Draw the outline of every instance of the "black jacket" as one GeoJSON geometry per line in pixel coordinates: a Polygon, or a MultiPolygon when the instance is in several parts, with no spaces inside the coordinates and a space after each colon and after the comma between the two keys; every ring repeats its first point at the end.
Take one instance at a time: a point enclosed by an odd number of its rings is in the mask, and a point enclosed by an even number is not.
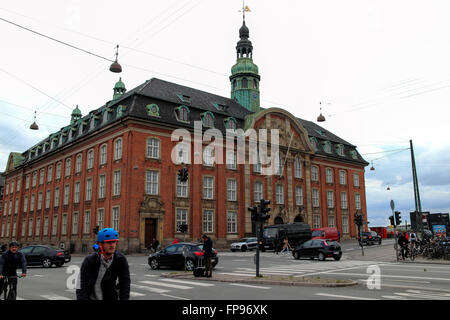
{"type": "Polygon", "coordinates": [[[0,256],[0,274],[6,276],[17,276],[16,270],[20,267],[22,268],[22,274],[26,274],[27,270],[27,266],[26,259],[23,253],[17,252],[14,254],[9,250],[5,252],[0,256]]]}
{"type": "Polygon", "coordinates": [[[204,253],[204,257],[211,257],[213,255],[212,246],[212,242],[211,238],[208,237],[205,241],[204,239],[204,244],[203,249],[204,253]]]}
{"type": "Polygon", "coordinates": [[[403,235],[401,235],[398,239],[398,244],[403,247],[404,246],[408,243],[408,242],[407,238],[403,235]]]}
{"type": "MultiPolygon", "coordinates": [[[[121,253],[115,252],[114,254],[113,261],[107,270],[101,282],[101,287],[103,295],[103,300],[129,300],[130,290],[130,279],[129,268],[127,260],[121,253]]],[[[80,289],[76,289],[77,300],[90,300],[90,298],[95,289],[95,285],[99,271],[101,262],[99,253],[92,253],[84,259],[80,272],[80,289]]]]}

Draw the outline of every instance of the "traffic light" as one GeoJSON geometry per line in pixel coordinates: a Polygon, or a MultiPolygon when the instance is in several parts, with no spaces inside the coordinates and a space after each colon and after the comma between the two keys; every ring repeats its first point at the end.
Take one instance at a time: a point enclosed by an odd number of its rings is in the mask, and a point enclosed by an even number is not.
{"type": "Polygon", "coordinates": [[[390,223],[392,226],[396,226],[395,225],[394,217],[392,216],[389,217],[390,221],[390,223]]]}
{"type": "Polygon", "coordinates": [[[400,225],[402,221],[401,220],[401,215],[400,217],[401,213],[399,211],[395,211],[395,221],[397,226],[400,225]]]}
{"type": "Polygon", "coordinates": [[[99,230],[99,226],[97,226],[93,228],[93,232],[96,236],[98,234],[99,230]]]}
{"type": "Polygon", "coordinates": [[[188,179],[188,174],[189,176],[188,170],[189,169],[185,167],[179,170],[178,171],[178,179],[182,182],[186,182],[188,179]]]}
{"type": "Polygon", "coordinates": [[[269,204],[270,204],[270,200],[267,200],[261,199],[259,207],[260,207],[260,218],[263,223],[270,218],[270,215],[266,214],[272,210],[266,206],[269,204]]]}
{"type": "Polygon", "coordinates": [[[361,226],[362,225],[361,221],[362,222],[361,218],[363,217],[360,214],[356,213],[355,213],[354,217],[354,221],[357,226],[361,226]]]}
{"type": "Polygon", "coordinates": [[[179,231],[183,233],[185,233],[187,231],[188,227],[188,225],[186,224],[180,224],[178,228],[179,231]]]}
{"type": "Polygon", "coordinates": [[[259,221],[259,219],[258,208],[255,206],[251,207],[248,207],[248,211],[251,211],[251,220],[255,222],[259,221]]]}

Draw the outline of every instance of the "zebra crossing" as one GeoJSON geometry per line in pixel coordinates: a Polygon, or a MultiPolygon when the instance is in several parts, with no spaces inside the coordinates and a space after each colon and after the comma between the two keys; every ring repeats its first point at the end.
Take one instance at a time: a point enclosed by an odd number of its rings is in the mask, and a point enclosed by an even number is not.
{"type": "MultiPolygon", "coordinates": [[[[165,296],[178,298],[178,297],[167,295],[175,290],[191,290],[203,287],[212,287],[216,284],[202,281],[196,281],[182,280],[158,277],[154,275],[144,275],[149,277],[152,280],[142,280],[136,281],[130,284],[131,289],[130,294],[130,299],[137,298],[144,298],[150,294],[159,294],[165,296]]],[[[49,293],[25,298],[18,296],[16,300],[76,300],[76,289],[67,289],[62,293],[49,293]]]]}
{"type": "MultiPolygon", "coordinates": [[[[259,268],[261,274],[270,275],[299,276],[300,277],[333,271],[345,270],[357,268],[363,268],[372,265],[387,265],[391,263],[382,263],[375,261],[332,261],[319,262],[319,261],[298,260],[294,260],[289,264],[275,265],[267,267],[263,266],[259,268]]],[[[218,272],[218,274],[229,275],[247,276],[252,277],[255,275],[255,267],[238,267],[232,271],[234,272],[218,272]]]]}

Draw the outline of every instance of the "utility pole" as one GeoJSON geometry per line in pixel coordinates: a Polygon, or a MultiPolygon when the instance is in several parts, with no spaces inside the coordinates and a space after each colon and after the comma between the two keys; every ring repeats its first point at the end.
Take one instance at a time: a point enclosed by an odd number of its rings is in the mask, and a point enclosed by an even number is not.
{"type": "Polygon", "coordinates": [[[396,259],[398,263],[398,251],[397,238],[397,234],[395,220],[395,212],[394,214],[395,205],[393,199],[392,201],[391,199],[390,204],[392,211],[392,215],[394,222],[394,230],[395,242],[394,246],[396,251],[396,259]]]}
{"type": "MultiPolygon", "coordinates": [[[[422,220],[422,214],[420,196],[418,182],[417,174],[416,169],[414,153],[412,141],[411,139],[410,142],[411,157],[412,165],[413,184],[414,188],[415,206],[416,217],[416,221],[422,220]]],[[[420,223],[420,229],[423,235],[424,226],[423,228],[423,223],[420,223]]]]}

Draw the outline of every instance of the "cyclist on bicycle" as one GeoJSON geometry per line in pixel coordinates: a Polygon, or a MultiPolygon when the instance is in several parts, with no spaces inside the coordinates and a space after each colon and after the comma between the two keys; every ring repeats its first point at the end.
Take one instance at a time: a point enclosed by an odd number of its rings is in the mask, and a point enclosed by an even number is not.
{"type": "MultiPolygon", "coordinates": [[[[18,251],[19,245],[16,241],[12,241],[9,245],[9,250],[3,253],[0,257],[0,288],[3,289],[4,283],[4,277],[17,277],[17,273],[16,270],[21,266],[22,272],[21,277],[25,277],[27,272],[27,265],[26,260],[24,254],[18,251]]],[[[13,278],[9,280],[12,281],[14,291],[17,293],[17,278],[13,278]]]]}
{"type": "Polygon", "coordinates": [[[398,245],[400,245],[401,249],[401,251],[402,259],[405,260],[405,256],[407,255],[407,251],[408,249],[407,247],[408,243],[408,239],[406,237],[406,232],[405,232],[399,237],[398,241],[398,245]]]}
{"type": "Polygon", "coordinates": [[[117,231],[111,228],[105,228],[98,232],[97,237],[98,249],[100,250],[91,254],[85,258],[81,266],[76,293],[78,300],[129,300],[130,290],[130,279],[129,266],[126,257],[122,254],[116,251],[116,247],[119,240],[119,235],[117,231]]]}

